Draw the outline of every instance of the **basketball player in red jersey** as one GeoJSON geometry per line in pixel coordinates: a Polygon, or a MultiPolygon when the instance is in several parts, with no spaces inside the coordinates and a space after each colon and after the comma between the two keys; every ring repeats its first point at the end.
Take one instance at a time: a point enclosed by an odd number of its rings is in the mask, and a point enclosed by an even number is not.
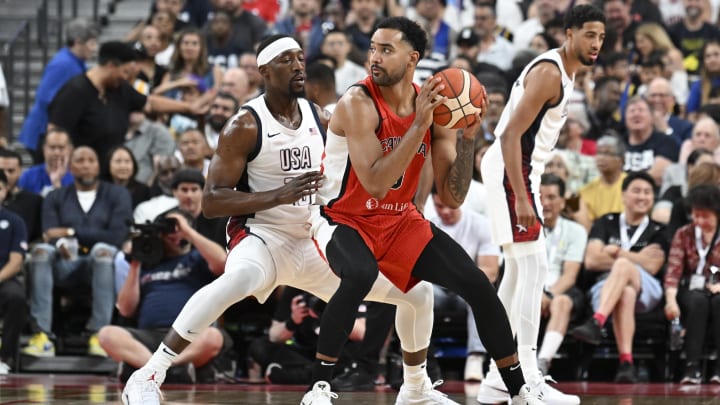
{"type": "MultiPolygon", "coordinates": [[[[312,214],[320,208],[313,204],[317,190],[321,188],[324,176],[320,173],[328,115],[304,97],[305,68],[304,53],[297,41],[287,35],[274,35],[263,40],[258,47],[257,58],[266,93],[245,103],[224,128],[210,167],[203,198],[203,208],[205,216],[231,216],[227,229],[229,250],[223,275],[196,292],[189,298],[156,351],[149,357],[144,366],[131,375],[120,397],[125,405],[159,405],[161,401],[160,387],[171,364],[183,364],[192,348],[191,343],[231,305],[251,295],[263,303],[279,285],[289,285],[309,292],[325,300],[330,298],[340,283],[318,252],[310,234],[312,214]]],[[[432,295],[432,286],[425,281],[406,294],[397,288],[386,278],[380,276],[374,284],[366,299],[394,304],[397,308],[398,335],[403,345],[417,352],[429,344],[432,326],[432,299],[428,300],[427,294],[432,295]]],[[[182,269],[189,268],[192,262],[180,261],[176,267],[182,269]]],[[[329,401],[334,394],[326,390],[319,395],[329,401]]],[[[188,240],[199,250],[207,248],[188,240]]],[[[289,331],[296,325],[288,324],[284,327],[289,331]]]]}
{"type": "MultiPolygon", "coordinates": [[[[319,249],[341,281],[323,313],[316,359],[313,369],[314,388],[303,399],[302,405],[330,404],[330,400],[317,387],[327,387],[335,364],[354,322],[354,310],[369,291],[380,271],[403,291],[411,291],[420,280],[426,280],[454,291],[466,300],[476,314],[483,314],[477,321],[477,325],[491,325],[478,330],[489,353],[495,358],[506,383],[512,392],[514,404],[542,404],[524,383],[508,319],[492,285],[460,245],[425,220],[412,203],[425,159],[431,155],[437,192],[445,204],[457,208],[464,199],[472,176],[474,138],[481,129],[482,115],[477,115],[477,123],[459,134],[433,124],[433,110],[446,99],[437,95],[443,88],[438,78],[431,77],[420,89],[412,83],[413,73],[426,48],[428,36],[419,25],[403,16],[381,20],[372,37],[369,53],[371,75],[348,90],[338,103],[329,124],[323,167],[326,180],[317,195],[321,207],[313,221],[313,233],[319,249]]],[[[434,389],[424,370],[427,348],[412,353],[403,346],[404,380],[395,404],[457,404],[434,389]]]]}
{"type": "MultiPolygon", "coordinates": [[[[601,10],[591,5],[580,5],[572,8],[565,16],[564,26],[567,39],[563,46],[541,54],[525,67],[513,85],[510,96],[495,130],[496,139],[482,159],[482,177],[488,192],[488,208],[493,242],[502,247],[505,260],[505,272],[498,291],[499,296],[509,314],[512,327],[517,334],[518,350],[525,379],[543,398],[549,405],[575,405],[580,403],[580,397],[564,394],[548,385],[538,369],[536,347],[538,339],[543,288],[547,277],[548,267],[543,229],[537,207],[541,207],[539,188],[545,164],[567,118],[567,104],[573,91],[575,74],[582,66],[592,66],[599,54],[605,35],[605,16],[601,10]]],[[[477,398],[481,403],[496,403],[508,400],[508,393],[493,366],[482,383],[477,398]]]]}

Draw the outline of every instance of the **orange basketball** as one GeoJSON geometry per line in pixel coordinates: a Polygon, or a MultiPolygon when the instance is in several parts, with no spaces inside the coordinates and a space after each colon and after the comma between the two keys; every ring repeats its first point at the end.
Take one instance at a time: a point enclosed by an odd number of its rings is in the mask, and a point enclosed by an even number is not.
{"type": "Polygon", "coordinates": [[[433,120],[437,124],[444,127],[452,129],[458,129],[467,127],[475,123],[475,112],[481,112],[482,103],[485,96],[484,87],[474,75],[462,69],[456,68],[448,68],[436,74],[434,77],[440,77],[442,81],[438,84],[444,84],[445,88],[438,93],[441,95],[447,97],[447,101],[435,108],[433,120]]]}

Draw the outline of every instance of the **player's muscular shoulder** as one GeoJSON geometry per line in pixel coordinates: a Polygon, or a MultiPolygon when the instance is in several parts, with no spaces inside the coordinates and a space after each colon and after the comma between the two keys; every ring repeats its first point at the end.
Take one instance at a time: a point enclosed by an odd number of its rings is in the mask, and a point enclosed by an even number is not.
{"type": "Polygon", "coordinates": [[[548,61],[544,62],[540,62],[529,71],[525,78],[525,87],[527,91],[536,92],[543,95],[548,101],[555,101],[561,95],[560,88],[562,81],[562,76],[559,67],[553,62],[548,61]]]}
{"type": "Polygon", "coordinates": [[[240,109],[237,113],[230,118],[221,132],[218,147],[218,151],[225,149],[232,149],[236,151],[241,150],[249,150],[253,148],[257,141],[258,123],[254,114],[250,111],[246,109],[240,109]]]}
{"type": "Polygon", "coordinates": [[[336,134],[345,136],[347,131],[358,129],[365,130],[369,129],[374,130],[377,126],[379,121],[379,117],[373,101],[369,94],[363,89],[357,86],[353,86],[347,91],[339,101],[330,121],[330,129],[336,134]]]}
{"type": "Polygon", "coordinates": [[[251,132],[256,133],[258,128],[257,120],[254,114],[250,111],[243,108],[230,118],[227,122],[221,133],[221,137],[230,137],[232,138],[240,136],[247,132],[251,132]]]}

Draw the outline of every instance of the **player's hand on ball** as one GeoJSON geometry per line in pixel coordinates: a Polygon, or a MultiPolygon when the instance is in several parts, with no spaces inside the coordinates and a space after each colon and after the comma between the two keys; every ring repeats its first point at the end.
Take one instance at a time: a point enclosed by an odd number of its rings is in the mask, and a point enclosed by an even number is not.
{"type": "Polygon", "coordinates": [[[437,77],[432,76],[425,81],[416,97],[415,104],[415,111],[416,115],[414,124],[422,129],[428,129],[433,122],[434,111],[437,106],[445,102],[448,98],[438,94],[446,87],[441,83],[441,79],[437,77]]]}
{"type": "Polygon", "coordinates": [[[481,102],[481,107],[480,111],[475,112],[475,118],[474,123],[466,128],[459,130],[460,135],[466,139],[475,139],[482,136],[484,130],[483,125],[484,119],[487,109],[487,94],[484,86],[482,86],[482,92],[483,94],[481,102]]]}

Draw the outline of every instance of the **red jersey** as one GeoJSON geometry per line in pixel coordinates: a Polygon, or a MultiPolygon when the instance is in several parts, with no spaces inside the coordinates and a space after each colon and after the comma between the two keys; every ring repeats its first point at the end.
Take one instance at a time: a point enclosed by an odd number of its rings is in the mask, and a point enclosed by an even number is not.
{"type": "MultiPolygon", "coordinates": [[[[382,201],[370,195],[361,184],[352,166],[348,152],[346,138],[335,135],[329,130],[322,166],[327,179],[319,194],[319,201],[325,205],[324,212],[332,217],[333,213],[362,216],[389,215],[398,215],[407,210],[416,210],[412,202],[418,185],[422,168],[430,149],[431,133],[429,129],[424,136],[422,143],[415,156],[402,175],[391,188],[382,201]]],[[[356,85],[364,89],[373,100],[380,119],[376,134],[385,154],[389,153],[400,143],[412,124],[415,117],[415,112],[405,117],[398,117],[386,103],[377,85],[373,82],[370,76],[356,85]]],[[[420,90],[414,85],[416,92],[420,90]]]]}
{"type": "MultiPolygon", "coordinates": [[[[427,130],[423,138],[423,142],[405,171],[381,201],[367,192],[358,179],[349,156],[346,138],[328,131],[322,169],[327,179],[318,194],[318,200],[321,205],[321,215],[329,226],[314,225],[315,228],[328,230],[319,237],[325,242],[320,247],[321,253],[335,225],[342,224],[350,227],[358,232],[377,260],[380,271],[402,291],[407,291],[420,281],[412,276],[412,269],[427,244],[433,237],[430,225],[417,210],[412,202],[417,188],[422,168],[430,149],[431,132],[427,130]]],[[[385,154],[390,153],[406,134],[415,117],[415,113],[405,117],[398,117],[385,102],[376,84],[369,77],[357,84],[364,89],[374,101],[380,120],[376,133],[385,154]]]]}

